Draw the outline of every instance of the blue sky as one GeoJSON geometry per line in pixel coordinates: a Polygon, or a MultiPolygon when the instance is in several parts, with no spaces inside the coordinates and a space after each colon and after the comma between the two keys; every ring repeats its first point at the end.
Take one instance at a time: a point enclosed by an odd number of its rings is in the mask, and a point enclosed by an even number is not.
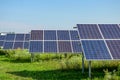
{"type": "Polygon", "coordinates": [[[74,26],[79,23],[97,23],[95,24],[102,23],[120,23],[120,0],[0,0],[0,32],[30,32],[31,29],[65,29],[65,30],[69,29],[73,29],[74,26]]]}

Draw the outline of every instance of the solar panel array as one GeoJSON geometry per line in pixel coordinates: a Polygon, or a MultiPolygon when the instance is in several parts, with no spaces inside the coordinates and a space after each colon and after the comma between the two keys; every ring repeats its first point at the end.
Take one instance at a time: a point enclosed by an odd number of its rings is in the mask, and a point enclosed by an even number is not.
{"type": "Polygon", "coordinates": [[[19,49],[17,48],[24,49],[28,49],[29,48],[29,44],[30,34],[8,34],[4,37],[4,41],[3,39],[4,43],[2,44],[3,48],[4,49],[19,49]]]}
{"type": "Polygon", "coordinates": [[[120,59],[120,25],[114,24],[77,24],[78,30],[80,37],[81,43],[85,58],[88,60],[107,60],[120,59]]]}
{"type": "Polygon", "coordinates": [[[67,52],[74,53],[79,53],[83,51],[81,51],[80,40],[78,36],[78,31],[72,30],[32,30],[31,33],[30,46],[29,50],[31,53],[38,52],[42,52],[40,53],[45,52],[51,52],[60,53],[58,52],[63,53],[67,53],[65,52],[69,53],[67,52]]]}
{"type": "Polygon", "coordinates": [[[0,47],[2,47],[4,43],[5,37],[5,35],[0,35],[0,47]]]}

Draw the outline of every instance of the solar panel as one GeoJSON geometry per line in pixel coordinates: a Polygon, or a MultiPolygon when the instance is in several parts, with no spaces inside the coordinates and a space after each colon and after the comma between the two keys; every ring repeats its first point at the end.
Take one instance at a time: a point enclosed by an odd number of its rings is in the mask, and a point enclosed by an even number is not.
{"type": "Polygon", "coordinates": [[[24,42],[24,49],[28,49],[29,47],[29,42],[24,42]]]}
{"type": "Polygon", "coordinates": [[[56,31],[54,30],[44,30],[44,40],[56,40],[56,31]]]}
{"type": "Polygon", "coordinates": [[[25,41],[29,41],[30,37],[30,34],[25,34],[25,41]]]}
{"type": "Polygon", "coordinates": [[[82,40],[81,43],[82,41],[82,45],[85,57],[87,60],[97,60],[95,59],[100,60],[112,59],[105,44],[103,40],[82,40]]]}
{"type": "Polygon", "coordinates": [[[13,42],[5,42],[3,48],[4,49],[13,49],[13,42]]]}
{"type": "Polygon", "coordinates": [[[14,45],[14,49],[19,49],[17,48],[23,49],[23,42],[15,42],[14,45]]]}
{"type": "Polygon", "coordinates": [[[4,35],[0,35],[0,40],[4,40],[6,36],[4,35]]]}
{"type": "Polygon", "coordinates": [[[0,47],[3,46],[4,42],[5,41],[0,41],[0,47]]]}
{"type": "Polygon", "coordinates": [[[72,30],[70,32],[71,40],[81,40],[79,38],[78,31],[72,30]]]}
{"type": "Polygon", "coordinates": [[[58,40],[70,40],[70,38],[69,31],[67,30],[58,30],[57,33],[58,40]]]}
{"type": "Polygon", "coordinates": [[[73,52],[78,53],[82,52],[81,45],[80,41],[72,41],[72,44],[73,52]]]}
{"type": "Polygon", "coordinates": [[[6,39],[6,41],[14,41],[15,37],[15,34],[7,34],[6,39]]]}
{"type": "Polygon", "coordinates": [[[106,42],[111,53],[113,57],[113,59],[120,59],[120,40],[106,40],[106,42]]]}
{"type": "Polygon", "coordinates": [[[55,41],[44,41],[44,52],[57,52],[57,42],[55,41]]]}
{"type": "Polygon", "coordinates": [[[32,30],[31,33],[31,40],[43,40],[43,30],[32,30]]]}
{"type": "Polygon", "coordinates": [[[99,30],[97,25],[95,24],[77,24],[78,29],[80,36],[81,39],[102,39],[102,37],[99,30]]]}
{"type": "Polygon", "coordinates": [[[58,44],[59,52],[72,52],[71,44],[70,41],[58,41],[58,44]]]}
{"type": "Polygon", "coordinates": [[[118,25],[116,24],[99,24],[99,26],[103,35],[105,39],[120,39],[120,29],[118,25]]]}
{"type": "Polygon", "coordinates": [[[15,40],[18,41],[24,41],[24,34],[16,34],[16,36],[15,40]]]}
{"type": "Polygon", "coordinates": [[[43,41],[30,41],[30,45],[29,52],[33,53],[34,52],[43,52],[43,41]]]}

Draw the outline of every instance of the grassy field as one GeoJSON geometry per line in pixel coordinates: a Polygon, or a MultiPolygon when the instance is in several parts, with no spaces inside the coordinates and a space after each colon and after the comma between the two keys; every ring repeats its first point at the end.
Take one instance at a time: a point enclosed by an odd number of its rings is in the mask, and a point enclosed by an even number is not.
{"type": "MultiPolygon", "coordinates": [[[[40,60],[33,62],[31,64],[29,56],[28,58],[27,56],[28,60],[23,60],[13,57],[9,57],[5,55],[0,55],[0,80],[91,80],[91,79],[88,78],[88,64],[86,60],[85,62],[85,72],[83,75],[81,72],[81,55],[70,55],[67,58],[63,57],[59,59],[55,58],[55,55],[53,54],[52,57],[54,56],[53,60],[51,57],[50,60],[47,54],[42,54],[40,60]],[[47,60],[46,58],[47,55],[47,60]],[[16,59],[13,59],[14,58],[16,59]]],[[[119,74],[118,68],[119,64],[119,61],[93,61],[92,64],[92,80],[115,80],[119,80],[120,79],[119,74]],[[109,71],[107,71],[108,68],[109,71]],[[116,72],[114,71],[115,69],[116,71],[116,72]],[[105,68],[106,70],[104,70],[105,68]],[[111,79],[108,79],[109,78],[111,79]]],[[[49,56],[51,56],[50,54],[49,56]]]]}

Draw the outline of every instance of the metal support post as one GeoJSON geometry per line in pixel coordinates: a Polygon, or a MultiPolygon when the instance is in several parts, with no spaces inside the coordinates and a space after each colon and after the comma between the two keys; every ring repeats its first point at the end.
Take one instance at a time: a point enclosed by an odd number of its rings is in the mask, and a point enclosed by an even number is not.
{"type": "Polygon", "coordinates": [[[34,62],[34,55],[35,54],[31,53],[31,62],[34,62]]]}
{"type": "Polygon", "coordinates": [[[89,78],[91,78],[91,61],[89,61],[89,78]]]}
{"type": "Polygon", "coordinates": [[[82,52],[82,73],[84,73],[84,56],[82,52]]]}

